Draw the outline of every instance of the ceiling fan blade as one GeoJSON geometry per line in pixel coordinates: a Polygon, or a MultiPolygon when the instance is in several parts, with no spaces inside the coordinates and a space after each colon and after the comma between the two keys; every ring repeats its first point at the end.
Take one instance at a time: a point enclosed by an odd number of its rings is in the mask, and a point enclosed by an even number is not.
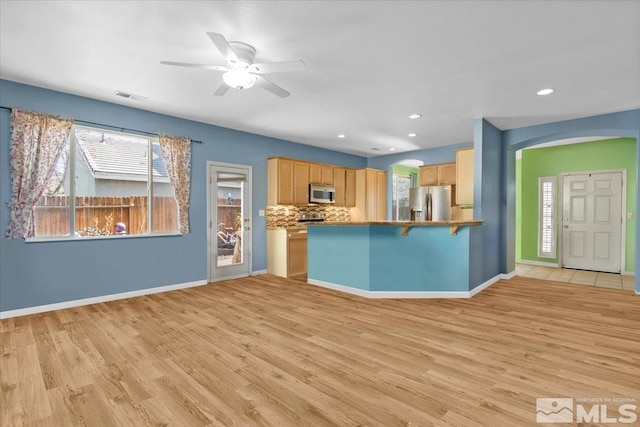
{"type": "Polygon", "coordinates": [[[254,73],[263,74],[283,72],[287,72],[304,71],[306,68],[306,64],[301,60],[296,60],[294,61],[283,61],[279,62],[259,63],[255,63],[249,66],[249,71],[254,73]]]}
{"type": "Polygon", "coordinates": [[[228,68],[224,66],[201,64],[186,63],[169,61],[161,61],[161,64],[166,65],[178,66],[205,69],[219,71],[228,71],[228,68]]]}
{"type": "Polygon", "coordinates": [[[287,98],[290,94],[289,92],[260,75],[256,75],[257,79],[256,81],[256,85],[282,98],[287,98]]]}
{"type": "Polygon", "coordinates": [[[211,32],[207,32],[207,34],[212,41],[227,61],[237,61],[240,60],[229,44],[225,38],[225,37],[220,34],[211,32]]]}
{"type": "Polygon", "coordinates": [[[214,92],[213,95],[216,96],[221,96],[225,94],[230,88],[230,86],[228,86],[223,80],[214,92]]]}

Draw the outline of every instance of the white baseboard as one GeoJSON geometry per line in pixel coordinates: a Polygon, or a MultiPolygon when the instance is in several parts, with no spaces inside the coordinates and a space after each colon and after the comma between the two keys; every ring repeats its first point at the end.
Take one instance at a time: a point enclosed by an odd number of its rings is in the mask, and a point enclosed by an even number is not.
{"type": "Polygon", "coordinates": [[[515,271],[509,272],[511,273],[501,274],[497,275],[474,288],[469,291],[469,297],[472,297],[482,291],[486,289],[495,283],[500,280],[508,280],[512,278],[516,275],[515,271]]]}
{"type": "Polygon", "coordinates": [[[371,293],[370,291],[346,286],[318,280],[312,279],[308,279],[307,283],[317,286],[326,288],[355,295],[367,298],[370,298],[369,294],[371,293]]]}
{"type": "Polygon", "coordinates": [[[544,262],[531,260],[527,260],[523,259],[518,262],[517,263],[529,265],[540,266],[548,267],[559,268],[559,264],[558,263],[544,262]]]}
{"type": "Polygon", "coordinates": [[[251,272],[251,276],[261,275],[263,274],[267,274],[267,270],[265,269],[263,270],[259,270],[253,271],[251,272]]]}
{"type": "Polygon", "coordinates": [[[307,281],[309,284],[334,290],[372,299],[409,299],[446,298],[470,298],[493,284],[499,280],[503,279],[507,280],[515,276],[515,271],[507,274],[500,274],[488,280],[480,285],[469,291],[372,291],[360,289],[309,278],[307,281]]]}
{"type": "Polygon", "coordinates": [[[623,271],[622,270],[621,275],[628,276],[634,276],[635,278],[635,272],[629,271],[623,271]]]}
{"type": "Polygon", "coordinates": [[[4,319],[52,311],[106,302],[123,299],[153,294],[206,285],[209,281],[205,280],[200,280],[198,281],[188,282],[184,283],[144,289],[120,293],[81,299],[25,308],[0,312],[0,319],[4,319]]]}
{"type": "Polygon", "coordinates": [[[508,280],[516,276],[517,274],[515,270],[509,273],[504,274],[504,273],[499,276],[501,276],[500,279],[508,280]]]}

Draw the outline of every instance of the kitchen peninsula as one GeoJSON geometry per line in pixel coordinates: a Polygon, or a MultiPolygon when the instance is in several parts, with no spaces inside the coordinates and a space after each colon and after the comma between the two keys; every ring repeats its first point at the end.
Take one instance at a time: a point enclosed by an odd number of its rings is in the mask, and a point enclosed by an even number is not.
{"type": "Polygon", "coordinates": [[[481,225],[482,221],[423,221],[419,222],[399,221],[329,222],[308,225],[308,283],[371,298],[444,298],[469,297],[469,259],[471,226],[481,225]]]}

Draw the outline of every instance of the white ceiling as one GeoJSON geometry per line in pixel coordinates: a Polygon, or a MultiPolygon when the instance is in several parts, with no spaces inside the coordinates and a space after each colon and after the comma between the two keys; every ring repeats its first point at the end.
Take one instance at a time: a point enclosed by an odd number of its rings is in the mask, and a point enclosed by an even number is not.
{"type": "Polygon", "coordinates": [[[400,152],[466,142],[473,139],[472,119],[480,116],[505,129],[640,108],[640,1],[249,1],[0,1],[0,77],[7,79],[240,130],[364,156],[380,155],[390,148],[400,152]],[[228,39],[252,44],[257,50],[256,62],[303,59],[308,66],[305,72],[268,75],[271,80],[293,93],[283,100],[257,87],[240,92],[231,89],[224,97],[211,96],[221,80],[220,72],[160,65],[161,60],[224,65],[224,60],[205,32],[219,32],[228,39]],[[128,100],[114,95],[116,89],[148,98],[143,101],[128,100]],[[553,95],[541,98],[534,93],[545,86],[557,89],[553,95]],[[424,116],[413,121],[406,117],[416,111],[424,116]],[[412,131],[419,135],[413,139],[405,136],[412,131]]]}

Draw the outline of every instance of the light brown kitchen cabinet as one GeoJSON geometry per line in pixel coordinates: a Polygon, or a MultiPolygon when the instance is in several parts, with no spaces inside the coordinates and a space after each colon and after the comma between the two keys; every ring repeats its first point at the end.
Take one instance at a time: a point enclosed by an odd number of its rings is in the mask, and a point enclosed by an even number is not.
{"type": "Polygon", "coordinates": [[[273,205],[308,205],[309,168],[309,163],[285,158],[270,158],[268,161],[268,204],[273,205]]]}
{"type": "Polygon", "coordinates": [[[288,237],[287,242],[288,246],[287,251],[288,256],[287,277],[290,277],[307,274],[307,234],[305,230],[304,232],[288,232],[288,237]]]}
{"type": "Polygon", "coordinates": [[[450,163],[438,164],[438,185],[456,185],[456,165],[455,161],[450,163]]]}
{"type": "Polygon", "coordinates": [[[293,187],[294,189],[293,204],[298,205],[307,205],[309,202],[309,163],[297,161],[295,161],[294,166],[293,187]]]}
{"type": "Polygon", "coordinates": [[[345,207],[356,207],[356,171],[352,169],[346,169],[345,174],[345,207]]]}
{"type": "Polygon", "coordinates": [[[267,230],[267,272],[281,277],[289,277],[307,274],[307,231],[296,229],[278,229],[274,230],[267,230]]]}
{"type": "Polygon", "coordinates": [[[355,190],[356,173],[355,170],[337,166],[333,168],[332,166],[334,179],[333,180],[333,185],[336,191],[335,193],[336,201],[335,206],[346,207],[355,207],[356,188],[355,190]]]}
{"type": "Polygon", "coordinates": [[[309,183],[311,184],[334,185],[334,167],[330,165],[323,164],[317,163],[309,163],[309,183]]]}
{"type": "Polygon", "coordinates": [[[428,165],[424,166],[419,166],[419,180],[420,186],[426,186],[437,185],[438,179],[438,170],[437,165],[428,165]]]}
{"type": "Polygon", "coordinates": [[[474,177],[474,152],[473,148],[456,150],[456,205],[473,205],[474,177]]]}
{"type": "Polygon", "coordinates": [[[292,205],[294,201],[294,189],[293,185],[294,169],[294,161],[290,159],[276,158],[269,158],[268,163],[268,204],[273,205],[281,204],[286,205],[292,205]]]}
{"type": "Polygon", "coordinates": [[[330,165],[323,165],[325,164],[321,165],[322,173],[322,179],[321,184],[328,185],[334,185],[334,167],[330,165]]]}
{"type": "Polygon", "coordinates": [[[443,185],[456,185],[456,162],[451,162],[449,163],[427,165],[419,167],[419,180],[420,186],[443,185]]]}
{"type": "Polygon", "coordinates": [[[356,221],[365,221],[386,220],[386,185],[387,173],[383,171],[367,168],[356,170],[356,209],[352,211],[352,219],[356,221]]]}
{"type": "Polygon", "coordinates": [[[346,206],[346,168],[340,167],[333,167],[334,176],[335,198],[335,206],[346,206]]]}

